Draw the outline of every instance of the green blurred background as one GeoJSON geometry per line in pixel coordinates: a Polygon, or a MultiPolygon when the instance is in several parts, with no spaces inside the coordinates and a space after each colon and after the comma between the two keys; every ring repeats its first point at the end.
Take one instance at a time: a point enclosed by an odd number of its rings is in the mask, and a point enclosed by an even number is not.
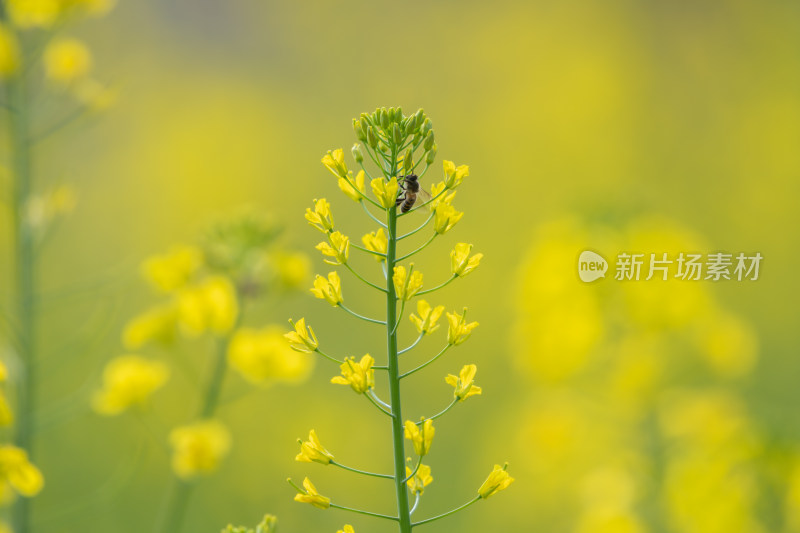
{"type": "MultiPolygon", "coordinates": [[[[318,162],[326,150],[353,145],[351,119],[378,106],[422,107],[434,121],[441,159],[471,166],[455,204],[467,213],[457,227],[415,261],[432,282],[447,275],[447,253],[455,242],[472,242],[485,256],[478,272],[442,291],[439,301],[452,309],[467,305],[480,326],[471,339],[407,385],[407,417],[440,410],[453,393],[441,378],[474,361],[483,391],[439,422],[430,462],[435,480],[426,491],[419,517],[437,514],[469,499],[494,464],[508,461],[516,481],[509,490],[426,531],[737,532],[800,531],[800,428],[797,417],[800,332],[797,328],[800,167],[800,4],[784,1],[566,2],[262,2],[254,0],[123,0],[107,18],[68,30],[92,44],[97,75],[119,89],[117,104],[90,126],[75,127],[40,145],[37,183],[69,182],[77,189],[79,205],[49,242],[43,257],[45,363],[38,462],[48,487],[33,503],[38,532],[151,531],[167,484],[169,459],[133,415],[104,419],[90,412],[87,402],[106,360],[123,352],[119,339],[125,321],[155,300],[137,274],[141,260],[176,243],[191,242],[210,222],[247,207],[270,214],[285,225],[285,243],[312,256],[316,273],[329,271],[313,248],[320,237],[302,218],[313,197],[331,199],[337,222],[353,239],[374,228],[318,162]],[[690,289],[707,307],[687,305],[677,321],[641,320],[617,281],[578,286],[573,261],[583,248],[596,248],[610,256],[635,243],[643,251],[759,252],[765,257],[758,282],[698,282],[690,289]],[[664,419],[674,393],[723,394],[739,425],[700,453],[670,432],[664,419]],[[607,364],[614,365],[627,338],[648,340],[631,351],[657,363],[689,360],[676,372],[657,371],[645,393],[615,401],[607,364]],[[702,344],[685,341],[713,330],[721,315],[737,317],[726,338],[745,339],[747,364],[728,374],[702,366],[702,344]],[[550,315],[577,363],[555,377],[531,362],[559,365],[567,356],[530,338],[550,315]],[[715,472],[679,474],[686,455],[703,464],[744,440],[755,442],[715,472]],[[681,487],[697,502],[723,500],[720,509],[680,502],[681,487]],[[585,342],[573,342],[582,327],[602,331],[585,342]],[[733,496],[718,490],[740,480],[745,486],[733,496]]],[[[255,389],[231,374],[226,391],[250,391],[219,410],[234,435],[233,450],[219,471],[197,485],[185,531],[216,531],[229,522],[254,525],[266,511],[278,515],[283,532],[334,531],[349,522],[360,532],[393,532],[391,524],[297,504],[285,479],[310,476],[322,493],[345,505],[392,512],[392,488],[380,480],[362,482],[346,472],[293,462],[299,438],[315,427],[326,446],[347,464],[383,471],[391,468],[389,425],[360,398],[328,383],[336,368],[321,360],[306,384],[255,389]]],[[[248,321],[256,326],[305,316],[331,353],[373,353],[381,362],[378,334],[306,294],[264,303],[248,321]]],[[[196,408],[196,394],[178,372],[154,399],[156,438],[165,439],[168,426],[185,422],[196,408]]],[[[659,310],[666,300],[693,296],[642,283],[646,310],[659,310]]],[[[343,272],[345,292],[354,309],[378,312],[379,306],[343,272]]],[[[202,373],[210,361],[205,343],[184,345],[202,373]]],[[[437,349],[437,341],[426,340],[421,353],[437,349]]],[[[710,407],[709,422],[723,417],[710,407]]]]}

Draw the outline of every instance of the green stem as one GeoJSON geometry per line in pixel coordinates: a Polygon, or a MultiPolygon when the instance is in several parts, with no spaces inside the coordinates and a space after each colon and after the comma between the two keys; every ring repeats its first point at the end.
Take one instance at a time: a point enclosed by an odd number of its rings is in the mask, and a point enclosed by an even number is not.
{"type": "MultiPolygon", "coordinates": [[[[447,413],[450,409],[458,403],[458,398],[454,398],[452,402],[444,409],[437,414],[427,418],[430,420],[434,420],[442,416],[447,413]]],[[[422,425],[425,420],[415,423],[418,425],[422,425]]]]}
{"type": "Polygon", "coordinates": [[[431,244],[438,234],[438,233],[434,232],[430,239],[421,246],[415,250],[397,259],[398,262],[405,260],[419,252],[423,250],[429,245],[431,244]]]}
{"type": "Polygon", "coordinates": [[[347,507],[331,503],[329,507],[351,512],[374,517],[381,518],[394,521],[398,521],[397,517],[370,512],[347,507]]]}
{"type": "MultiPolygon", "coordinates": [[[[412,527],[409,506],[408,492],[406,486],[402,481],[405,475],[404,429],[401,411],[401,400],[400,379],[397,344],[397,333],[394,327],[397,321],[397,300],[393,280],[387,276],[387,312],[386,316],[387,332],[387,347],[389,384],[393,418],[392,427],[395,488],[397,501],[399,529],[401,533],[411,533],[412,527]]],[[[388,225],[387,272],[393,272],[396,260],[397,230],[397,214],[396,209],[388,209],[388,225]]]]}
{"type": "Polygon", "coordinates": [[[348,264],[344,262],[344,266],[360,280],[371,287],[382,292],[385,292],[385,289],[365,279],[359,274],[348,264]]]}
{"type": "Polygon", "coordinates": [[[434,362],[444,354],[453,344],[448,344],[435,356],[433,358],[412,370],[400,375],[400,380],[411,375],[420,370],[421,370],[434,362]]]}
{"type": "Polygon", "coordinates": [[[387,323],[380,320],[374,319],[360,315],[354,312],[345,306],[341,303],[339,303],[338,306],[339,307],[351,315],[362,320],[372,323],[384,325],[387,323]]]}
{"type": "MultiPolygon", "coordinates": [[[[386,228],[386,224],[380,220],[371,212],[367,206],[367,205],[362,202],[360,202],[363,208],[367,215],[381,226],[381,227],[386,228]]],[[[378,206],[382,208],[383,210],[382,206],[378,206]]]]}
{"type": "Polygon", "coordinates": [[[399,351],[398,350],[398,355],[400,355],[409,351],[415,347],[421,340],[424,336],[424,333],[421,333],[413,343],[407,347],[399,351]]]}
{"type": "Polygon", "coordinates": [[[441,515],[440,515],[413,523],[413,526],[417,526],[432,522],[448,516],[460,511],[466,508],[480,500],[481,496],[479,495],[474,499],[459,507],[441,515]]]}
{"type": "Polygon", "coordinates": [[[430,293],[445,287],[458,277],[457,275],[454,275],[446,281],[439,285],[433,288],[418,292],[415,296],[420,296],[425,294],[430,293]]]}
{"type": "Polygon", "coordinates": [[[394,475],[382,474],[374,473],[353,468],[344,465],[335,461],[331,461],[330,464],[337,466],[345,470],[364,475],[369,476],[388,479],[394,479],[394,475]]]}
{"type": "Polygon", "coordinates": [[[415,234],[427,226],[429,222],[433,219],[435,213],[431,212],[429,216],[424,223],[417,228],[403,235],[398,237],[398,241],[406,238],[415,234]]]}

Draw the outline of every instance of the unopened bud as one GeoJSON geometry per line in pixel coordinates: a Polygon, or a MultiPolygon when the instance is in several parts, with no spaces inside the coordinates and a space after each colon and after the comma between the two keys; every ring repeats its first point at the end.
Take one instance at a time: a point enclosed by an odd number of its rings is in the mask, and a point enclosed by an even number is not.
{"type": "Polygon", "coordinates": [[[401,130],[397,124],[394,124],[392,130],[392,139],[395,144],[399,146],[402,144],[403,140],[403,135],[401,130]]]}
{"type": "Polygon", "coordinates": [[[395,122],[400,122],[403,118],[403,116],[402,107],[398,106],[395,110],[395,122]]]}
{"type": "Polygon", "coordinates": [[[433,147],[434,143],[434,133],[431,129],[427,134],[424,141],[423,146],[424,150],[429,151],[433,147]]]}
{"type": "Polygon", "coordinates": [[[363,123],[356,119],[353,119],[353,125],[356,136],[360,141],[365,142],[366,140],[366,135],[363,127],[362,126],[363,123]]]}
{"type": "Polygon", "coordinates": [[[432,148],[426,154],[426,164],[429,165],[433,164],[433,163],[435,159],[438,148],[436,144],[433,144],[432,148]]]}
{"type": "Polygon", "coordinates": [[[378,138],[374,131],[373,127],[369,127],[367,133],[367,142],[373,149],[377,147],[378,142],[378,138]]]}
{"type": "Polygon", "coordinates": [[[380,109],[379,114],[379,123],[382,129],[387,130],[390,122],[389,115],[387,110],[385,107],[380,109]]]}
{"type": "Polygon", "coordinates": [[[351,149],[352,154],[357,163],[360,164],[363,162],[363,153],[362,153],[360,144],[356,143],[355,143],[351,149]]]}
{"type": "Polygon", "coordinates": [[[425,118],[420,130],[423,135],[427,134],[428,131],[432,130],[433,127],[432,122],[429,118],[425,118]]]}
{"type": "Polygon", "coordinates": [[[406,174],[410,173],[413,167],[413,150],[409,147],[406,151],[403,160],[403,167],[406,174]]]}

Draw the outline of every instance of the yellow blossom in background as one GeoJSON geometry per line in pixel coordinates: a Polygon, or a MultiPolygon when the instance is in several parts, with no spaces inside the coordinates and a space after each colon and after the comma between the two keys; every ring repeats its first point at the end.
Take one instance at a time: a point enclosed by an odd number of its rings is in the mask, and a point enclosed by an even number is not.
{"type": "Polygon", "coordinates": [[[326,155],[322,157],[322,162],[336,177],[344,177],[348,175],[348,170],[344,160],[343,149],[337,149],[332,151],[329,150],[326,155]]]}
{"type": "Polygon", "coordinates": [[[309,223],[323,233],[327,233],[333,230],[334,224],[333,218],[330,209],[330,203],[325,199],[314,199],[314,209],[308,208],[306,209],[305,218],[309,223]]]}
{"type": "Polygon", "coordinates": [[[296,330],[283,335],[289,342],[292,349],[301,352],[310,353],[316,351],[318,346],[318,342],[313,330],[310,326],[306,326],[304,317],[295,322],[293,325],[296,330]]]}
{"type": "Polygon", "coordinates": [[[454,387],[454,396],[461,402],[474,395],[480,395],[482,391],[481,387],[474,385],[474,380],[477,370],[477,366],[473,364],[463,366],[458,376],[450,374],[444,380],[450,385],[454,387]]]}
{"type": "Polygon", "coordinates": [[[178,319],[178,308],[171,303],[154,307],[131,319],[126,325],[123,332],[123,344],[128,349],[137,349],[150,342],[156,341],[166,344],[170,343],[174,340],[176,327],[178,319]]]}
{"type": "Polygon", "coordinates": [[[346,264],[349,257],[349,238],[338,231],[328,234],[329,241],[319,243],[316,247],[323,255],[333,259],[324,259],[325,263],[335,265],[346,264]]]}
{"type": "Polygon", "coordinates": [[[334,384],[349,385],[357,394],[364,394],[370,389],[374,387],[374,360],[368,353],[361,358],[360,362],[356,363],[354,357],[346,357],[344,363],[340,365],[342,375],[333,377],[330,382],[334,384]]]}
{"type": "Polygon", "coordinates": [[[75,39],[67,38],[60,38],[50,43],[45,50],[43,58],[46,76],[51,81],[65,85],[70,84],[87,76],[92,67],[92,57],[88,48],[81,42],[75,39]]]}
{"type": "Polygon", "coordinates": [[[464,213],[456,210],[452,205],[441,203],[434,209],[434,228],[437,233],[443,234],[450,230],[463,216],[464,213]]]}
{"type": "MultiPolygon", "coordinates": [[[[385,255],[387,253],[388,243],[387,237],[383,230],[379,228],[377,231],[368,233],[361,238],[364,245],[368,250],[385,255]]],[[[380,262],[387,259],[378,255],[374,255],[375,259],[380,262]]]]}
{"type": "MultiPolygon", "coordinates": [[[[424,492],[424,488],[430,484],[433,480],[430,466],[421,463],[416,473],[407,482],[407,484],[412,493],[421,494],[424,492]]],[[[413,472],[411,468],[407,466],[406,469],[406,477],[410,477],[413,472]]]]}
{"type": "Polygon", "coordinates": [[[393,280],[397,298],[404,300],[409,300],[422,288],[423,282],[423,274],[418,271],[413,271],[413,264],[412,264],[410,277],[404,266],[400,265],[394,267],[393,280]]]}
{"type": "Polygon", "coordinates": [[[443,168],[445,176],[445,183],[446,187],[452,189],[458,186],[465,177],[469,176],[469,167],[466,165],[459,165],[457,168],[452,161],[445,160],[443,163],[443,168]]]}
{"type": "Polygon", "coordinates": [[[4,522],[0,522],[0,533],[13,533],[11,526],[4,522]]]}
{"type": "Polygon", "coordinates": [[[475,269],[479,264],[483,256],[482,252],[469,257],[473,244],[462,243],[458,243],[450,253],[451,261],[451,270],[452,274],[461,277],[465,276],[475,269]]]}
{"type": "Polygon", "coordinates": [[[226,427],[216,420],[207,420],[176,428],[171,431],[169,437],[169,443],[173,450],[171,465],[176,475],[182,479],[186,480],[215,471],[224,457],[228,454],[231,446],[231,439],[230,434],[226,427]]]}
{"type": "Polygon", "coordinates": [[[153,393],[164,385],[169,377],[169,369],[163,362],[150,360],[134,355],[126,355],[115,358],[107,364],[104,370],[102,388],[96,392],[92,400],[92,408],[101,415],[117,415],[132,406],[140,406],[145,404],[153,393]]]}
{"type": "Polygon", "coordinates": [[[280,252],[273,255],[273,259],[276,269],[279,283],[286,289],[297,289],[301,287],[306,283],[311,270],[311,264],[308,257],[302,253],[296,253],[280,252]]]}
{"type": "Polygon", "coordinates": [[[187,335],[196,336],[208,331],[218,335],[227,334],[234,326],[238,318],[239,306],[235,288],[229,279],[223,276],[209,276],[198,284],[182,289],[177,295],[178,321],[187,335]]]}
{"type": "Polygon", "coordinates": [[[8,427],[12,425],[14,421],[14,415],[12,410],[4,393],[0,392],[0,427],[8,427]]]}
{"type": "Polygon", "coordinates": [[[203,261],[203,253],[195,246],[176,246],[169,250],[166,254],[154,256],[146,260],[142,265],[142,272],[144,277],[156,289],[166,292],[171,292],[182,288],[187,285],[202,265],[203,261]]]}
{"type": "Polygon", "coordinates": [[[319,440],[315,431],[312,429],[309,434],[309,437],[307,441],[300,441],[301,445],[301,451],[295,458],[296,461],[303,462],[316,462],[327,466],[334,458],[332,454],[326,450],[319,440]]]}
{"type": "Polygon", "coordinates": [[[44,477],[38,468],[30,462],[26,451],[15,446],[9,445],[0,446],[0,482],[11,487],[16,493],[26,497],[32,497],[37,495],[42,489],[44,485],[44,477]]]}
{"type": "Polygon", "coordinates": [[[284,330],[276,326],[269,326],[262,329],[243,328],[235,332],[230,341],[228,352],[228,362],[247,380],[256,384],[264,384],[274,381],[296,383],[305,379],[313,367],[313,359],[308,356],[308,352],[297,351],[288,345],[286,341],[284,330]]]}
{"type": "Polygon", "coordinates": [[[350,198],[355,201],[359,201],[366,195],[365,184],[365,174],[363,170],[360,170],[357,175],[353,178],[352,171],[348,177],[350,179],[339,178],[338,183],[339,188],[350,198]]]}
{"type": "Polygon", "coordinates": [[[343,530],[338,530],[337,533],[355,533],[353,527],[350,525],[348,524],[344,526],[343,530]]]}
{"type": "Polygon", "coordinates": [[[514,480],[507,472],[507,463],[503,466],[495,465],[492,471],[479,489],[478,492],[481,498],[486,499],[500,491],[506,489],[514,480]]]}
{"type": "Polygon", "coordinates": [[[435,432],[432,419],[425,419],[421,424],[417,424],[411,421],[406,421],[404,426],[405,428],[405,438],[411,440],[416,454],[420,457],[426,456],[430,449],[435,432]]]}
{"type": "Polygon", "coordinates": [[[717,312],[710,315],[698,329],[695,342],[698,346],[700,354],[704,357],[713,371],[722,377],[731,378],[741,377],[751,372],[757,361],[757,342],[755,333],[750,325],[730,313],[717,312]]]}
{"type": "Polygon", "coordinates": [[[471,334],[472,330],[480,324],[477,322],[466,323],[466,308],[460,316],[454,313],[446,313],[449,325],[448,332],[448,343],[452,345],[458,345],[466,341],[471,334]]]}
{"type": "Polygon", "coordinates": [[[275,533],[277,530],[277,518],[273,515],[267,514],[257,526],[255,529],[247,527],[235,527],[229,524],[226,528],[221,531],[221,533],[275,533]]]}
{"type": "Polygon", "coordinates": [[[106,14],[114,8],[117,0],[61,0],[69,7],[81,10],[87,14],[98,17],[106,14]]]}
{"type": "Polygon", "coordinates": [[[0,382],[4,382],[8,380],[8,375],[9,375],[7,366],[6,365],[1,359],[0,362],[0,382]]]}
{"type": "Polygon", "coordinates": [[[13,24],[18,27],[23,29],[36,28],[48,28],[54,25],[60,14],[61,9],[60,0],[8,0],[5,4],[10,18],[13,24]]]}
{"type": "Polygon", "coordinates": [[[439,328],[438,322],[445,308],[443,305],[432,308],[428,302],[420,298],[417,302],[417,314],[412,313],[409,317],[416,327],[418,332],[425,335],[429,334],[435,331],[439,328]]]}
{"type": "Polygon", "coordinates": [[[317,275],[314,281],[314,287],[310,291],[317,298],[326,300],[330,304],[335,307],[342,303],[341,281],[337,272],[333,271],[328,274],[327,279],[319,275],[317,275]]]}
{"type": "Polygon", "coordinates": [[[19,47],[16,36],[6,24],[0,23],[0,79],[5,79],[16,73],[19,67],[20,55],[19,47]]]}
{"type": "Polygon", "coordinates": [[[447,188],[445,182],[440,182],[431,186],[431,199],[428,205],[428,207],[431,212],[435,211],[440,204],[451,205],[456,193],[455,191],[448,194],[444,193],[447,188]]]}
{"type": "Polygon", "coordinates": [[[39,195],[34,195],[29,198],[25,206],[25,217],[29,226],[33,229],[42,232],[47,230],[56,219],[72,212],[77,202],[75,191],[70,187],[66,185],[59,185],[39,195]]]}
{"type": "Polygon", "coordinates": [[[397,177],[393,177],[391,180],[387,181],[382,178],[374,178],[370,183],[373,193],[376,197],[380,205],[387,209],[395,207],[397,199],[397,195],[399,188],[397,177]]]}
{"type": "Polygon", "coordinates": [[[330,505],[330,498],[321,495],[317,490],[310,480],[306,477],[303,482],[303,486],[306,492],[295,495],[294,500],[303,503],[308,503],[320,509],[327,509],[330,505]]]}

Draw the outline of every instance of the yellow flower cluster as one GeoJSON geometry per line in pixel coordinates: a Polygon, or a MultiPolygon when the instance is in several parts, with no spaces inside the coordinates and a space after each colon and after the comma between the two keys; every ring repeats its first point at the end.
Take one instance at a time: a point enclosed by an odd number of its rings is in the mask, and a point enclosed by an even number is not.
{"type": "Polygon", "coordinates": [[[313,367],[313,360],[305,352],[296,350],[287,345],[284,330],[275,326],[270,326],[261,329],[241,328],[234,333],[230,341],[228,351],[228,360],[231,366],[235,369],[247,380],[255,384],[264,384],[272,382],[281,382],[296,383],[305,379],[313,367]]]}
{"type": "Polygon", "coordinates": [[[169,442],[173,450],[172,461],[172,467],[177,476],[186,480],[211,473],[216,470],[231,448],[231,439],[230,434],[226,427],[216,420],[208,420],[174,428],[169,435],[169,442]]]}
{"type": "Polygon", "coordinates": [[[345,362],[340,366],[342,375],[333,377],[330,383],[345,385],[350,385],[353,390],[359,394],[363,394],[374,387],[375,382],[374,377],[374,360],[368,353],[361,358],[360,362],[356,363],[353,357],[345,358],[345,362]]]}
{"type": "Polygon", "coordinates": [[[100,414],[109,416],[119,414],[133,406],[142,406],[146,404],[152,394],[166,383],[170,373],[167,365],[159,361],[153,361],[134,355],[126,355],[115,358],[107,364],[104,370],[102,388],[95,393],[92,402],[93,409],[100,414]]]}
{"type": "Polygon", "coordinates": [[[30,462],[26,450],[10,445],[2,445],[0,449],[0,494],[9,495],[18,494],[25,497],[34,497],[44,488],[44,477],[38,468],[30,462]]]}
{"type": "Polygon", "coordinates": [[[222,533],[275,533],[277,530],[277,518],[273,515],[267,514],[257,526],[255,529],[241,526],[237,527],[229,525],[220,532],[222,533]]]}

